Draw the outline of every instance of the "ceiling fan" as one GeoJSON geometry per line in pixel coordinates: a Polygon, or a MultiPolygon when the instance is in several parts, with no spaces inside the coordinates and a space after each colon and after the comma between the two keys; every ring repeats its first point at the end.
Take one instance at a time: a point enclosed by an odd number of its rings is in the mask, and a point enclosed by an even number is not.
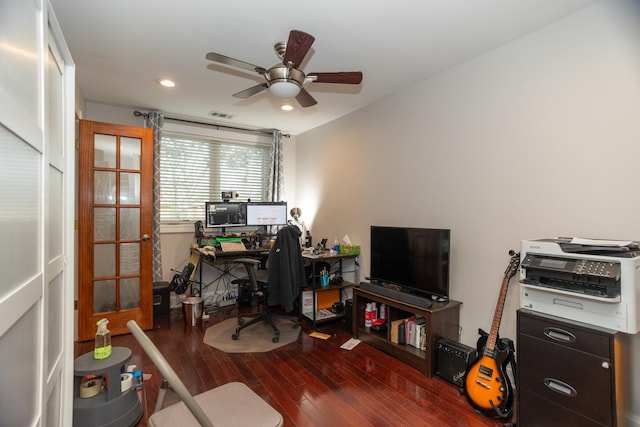
{"type": "Polygon", "coordinates": [[[268,89],[277,97],[285,99],[296,98],[302,107],[309,107],[318,103],[304,87],[311,82],[326,83],[351,84],[359,84],[362,80],[362,72],[314,72],[306,74],[298,68],[310,49],[315,39],[310,34],[297,30],[291,30],[287,42],[278,42],[274,46],[277,56],[283,61],[269,69],[212,52],[205,55],[208,60],[256,72],[265,78],[265,82],[236,93],[232,96],[238,98],[247,98],[268,89]]]}

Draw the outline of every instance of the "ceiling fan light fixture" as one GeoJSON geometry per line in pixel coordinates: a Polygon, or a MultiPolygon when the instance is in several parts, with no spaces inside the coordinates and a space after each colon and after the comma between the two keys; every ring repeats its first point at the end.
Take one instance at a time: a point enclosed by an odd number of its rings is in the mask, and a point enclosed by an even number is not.
{"type": "Polygon", "coordinates": [[[360,84],[362,80],[362,72],[332,72],[312,73],[307,77],[303,71],[299,68],[310,50],[315,38],[311,35],[299,30],[290,30],[288,41],[275,43],[274,47],[276,54],[281,61],[269,69],[213,52],[206,53],[206,58],[211,61],[253,72],[264,78],[265,82],[233,94],[235,98],[245,99],[269,89],[274,96],[283,99],[290,99],[295,98],[298,104],[303,107],[310,107],[318,103],[306,89],[307,85],[313,82],[347,84],[360,84]]]}
{"type": "Polygon", "coordinates": [[[280,81],[275,81],[270,83],[270,89],[273,94],[278,97],[284,99],[288,99],[295,98],[298,94],[300,90],[300,85],[296,81],[290,80],[284,80],[280,81]]]}

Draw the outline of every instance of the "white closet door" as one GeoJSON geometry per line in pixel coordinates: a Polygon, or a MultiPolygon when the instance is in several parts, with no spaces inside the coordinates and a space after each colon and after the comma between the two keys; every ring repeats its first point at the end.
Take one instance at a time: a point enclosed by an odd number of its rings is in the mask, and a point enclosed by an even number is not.
{"type": "Polygon", "coordinates": [[[5,47],[0,52],[0,98],[0,238],[2,245],[0,268],[4,275],[0,283],[0,411],[3,425],[39,425],[54,426],[71,424],[73,354],[73,177],[74,159],[73,130],[74,72],[63,39],[46,0],[10,0],[0,2],[0,39],[5,47]]]}

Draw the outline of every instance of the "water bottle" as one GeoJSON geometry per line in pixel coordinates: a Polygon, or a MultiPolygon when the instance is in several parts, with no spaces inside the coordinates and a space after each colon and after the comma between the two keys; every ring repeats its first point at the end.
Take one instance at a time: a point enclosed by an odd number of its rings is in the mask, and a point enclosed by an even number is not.
{"type": "Polygon", "coordinates": [[[371,303],[367,303],[366,305],[365,312],[365,327],[371,327],[372,325],[372,308],[371,303]]]}

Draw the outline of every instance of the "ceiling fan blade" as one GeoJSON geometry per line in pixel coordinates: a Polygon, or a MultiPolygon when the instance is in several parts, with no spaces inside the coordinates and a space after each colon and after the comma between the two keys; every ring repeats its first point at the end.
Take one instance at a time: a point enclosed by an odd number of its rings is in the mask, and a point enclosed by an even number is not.
{"type": "Polygon", "coordinates": [[[296,69],[303,60],[314,42],[315,38],[311,35],[298,30],[291,30],[286,46],[286,50],[283,56],[283,64],[288,65],[290,61],[296,69]]]}
{"type": "Polygon", "coordinates": [[[239,92],[232,95],[233,97],[237,98],[241,98],[243,99],[248,98],[263,91],[267,89],[268,87],[267,83],[262,83],[239,92]]]}
{"type": "Polygon", "coordinates": [[[296,97],[296,99],[300,104],[303,107],[309,107],[317,104],[317,101],[303,88],[301,88],[300,91],[296,97]]]}
{"type": "Polygon", "coordinates": [[[206,55],[206,59],[216,62],[252,71],[262,74],[267,71],[265,68],[239,60],[232,58],[216,53],[211,52],[206,55]]]}
{"type": "Polygon", "coordinates": [[[306,77],[315,77],[314,81],[320,83],[327,83],[350,84],[360,84],[363,76],[361,72],[331,72],[329,73],[308,73],[306,77]]]}

